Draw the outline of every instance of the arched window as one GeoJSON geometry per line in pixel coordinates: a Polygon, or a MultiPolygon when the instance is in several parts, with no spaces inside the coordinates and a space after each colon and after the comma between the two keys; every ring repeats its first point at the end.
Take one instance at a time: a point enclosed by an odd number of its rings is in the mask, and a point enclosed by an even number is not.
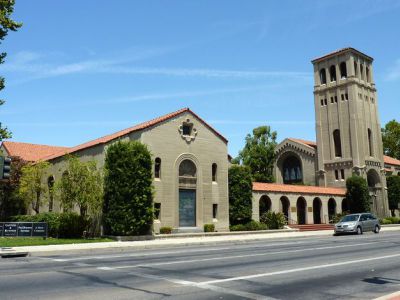
{"type": "Polygon", "coordinates": [[[158,156],[155,160],[155,167],[154,174],[155,178],[160,178],[161,176],[161,160],[158,156]]]}
{"type": "Polygon", "coordinates": [[[321,84],[326,84],[326,72],[325,68],[324,68],[320,70],[320,80],[321,84]]]}
{"type": "Polygon", "coordinates": [[[259,203],[259,216],[260,218],[266,213],[270,210],[271,210],[272,203],[269,197],[265,195],[264,195],[260,198],[259,203]]]}
{"type": "Polygon", "coordinates": [[[347,77],[347,69],[345,61],[344,63],[343,61],[340,65],[340,71],[341,79],[346,79],[347,77]]]}
{"type": "Polygon", "coordinates": [[[368,142],[369,150],[369,154],[372,158],[373,154],[373,150],[372,137],[372,133],[371,129],[368,128],[368,142]]]}
{"type": "Polygon", "coordinates": [[[187,160],[182,161],[179,167],[179,176],[182,177],[196,177],[196,167],[194,163],[190,160],[186,159],[187,160]]]}
{"type": "Polygon", "coordinates": [[[53,176],[49,176],[47,184],[48,182],[49,198],[49,212],[51,212],[53,211],[54,193],[54,183],[55,181],[53,176]]]}
{"type": "Polygon", "coordinates": [[[342,157],[341,139],[340,134],[340,130],[336,129],[335,131],[334,129],[333,136],[335,152],[335,157],[342,157]]]}
{"type": "Polygon", "coordinates": [[[358,75],[358,66],[357,62],[354,62],[354,69],[355,77],[359,76],[358,75]]]}
{"type": "Polygon", "coordinates": [[[363,69],[363,64],[360,64],[360,76],[361,80],[364,80],[363,69]]]}
{"type": "Polygon", "coordinates": [[[330,72],[330,81],[332,82],[336,81],[336,69],[334,65],[332,65],[329,70],[330,72]]]}
{"type": "Polygon", "coordinates": [[[370,81],[370,78],[369,69],[370,68],[366,67],[366,80],[369,84],[370,81]]]}
{"type": "Polygon", "coordinates": [[[217,181],[217,165],[218,164],[214,163],[212,165],[212,181],[215,182],[217,181]]]}
{"type": "Polygon", "coordinates": [[[283,163],[283,179],[285,184],[297,183],[301,183],[303,178],[302,175],[301,161],[296,157],[294,156],[288,156],[283,163]]]}

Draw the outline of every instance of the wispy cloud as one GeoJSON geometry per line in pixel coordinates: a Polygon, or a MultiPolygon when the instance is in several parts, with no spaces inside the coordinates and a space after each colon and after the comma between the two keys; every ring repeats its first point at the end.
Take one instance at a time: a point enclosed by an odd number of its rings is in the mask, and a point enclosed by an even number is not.
{"type": "Polygon", "coordinates": [[[22,74],[22,78],[19,82],[55,77],[78,74],[108,74],[131,75],[166,76],[177,77],[201,77],[205,78],[238,79],[278,78],[293,78],[301,80],[310,80],[311,76],[309,72],[285,71],[246,70],[207,69],[199,68],[185,68],[141,67],[133,65],[138,61],[142,60],[147,57],[156,55],[163,51],[156,50],[141,53],[131,56],[126,56],[110,59],[95,59],[63,64],[59,64],[41,63],[47,59],[40,53],[28,52],[23,52],[19,53],[6,64],[0,67],[0,71],[22,74]]]}
{"type": "Polygon", "coordinates": [[[395,81],[400,79],[400,59],[399,59],[395,62],[394,66],[389,69],[387,73],[386,80],[391,81],[395,81]]]}

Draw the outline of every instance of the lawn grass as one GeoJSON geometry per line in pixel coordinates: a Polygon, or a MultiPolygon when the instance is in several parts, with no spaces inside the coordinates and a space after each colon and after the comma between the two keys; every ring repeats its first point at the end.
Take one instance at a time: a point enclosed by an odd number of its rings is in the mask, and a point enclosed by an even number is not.
{"type": "Polygon", "coordinates": [[[85,239],[64,239],[50,238],[44,239],[40,237],[38,238],[32,237],[34,238],[12,237],[0,237],[0,247],[12,247],[27,246],[48,245],[71,244],[85,243],[108,242],[112,242],[113,240],[105,238],[85,239]]]}

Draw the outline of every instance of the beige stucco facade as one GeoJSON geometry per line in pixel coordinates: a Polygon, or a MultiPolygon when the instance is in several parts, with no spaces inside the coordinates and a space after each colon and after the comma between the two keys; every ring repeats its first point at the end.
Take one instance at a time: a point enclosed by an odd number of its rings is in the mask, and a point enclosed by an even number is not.
{"type": "MultiPolygon", "coordinates": [[[[154,190],[154,202],[161,206],[158,219],[154,221],[154,231],[158,233],[161,226],[168,226],[178,229],[182,227],[180,223],[180,190],[190,190],[195,192],[195,218],[191,229],[202,231],[204,224],[214,223],[217,231],[228,230],[229,226],[228,183],[227,141],[207,124],[187,109],[174,116],[140,130],[135,130],[110,141],[81,149],[72,153],[83,161],[94,160],[101,169],[104,165],[105,153],[109,145],[118,140],[137,140],[148,146],[154,162],[157,157],[161,162],[157,177],[153,180],[154,190]],[[189,160],[194,163],[196,170],[195,178],[188,184],[180,179],[179,169],[180,165],[185,160],[189,160]],[[183,124],[189,124],[191,128],[190,135],[185,135],[182,131],[183,124]],[[216,170],[213,178],[212,164],[216,165],[216,170]]],[[[65,170],[65,158],[61,156],[48,160],[51,164],[48,177],[53,176],[56,182],[60,178],[65,170]]],[[[60,210],[59,204],[55,198],[53,210],[60,210]]],[[[155,165],[153,165],[153,176],[155,172],[155,165]]]]}

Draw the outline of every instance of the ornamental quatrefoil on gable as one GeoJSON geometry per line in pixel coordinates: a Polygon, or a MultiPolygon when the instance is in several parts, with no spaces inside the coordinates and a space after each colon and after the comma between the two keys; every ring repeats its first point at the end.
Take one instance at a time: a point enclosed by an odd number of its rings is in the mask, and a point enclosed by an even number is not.
{"type": "Polygon", "coordinates": [[[189,120],[191,119],[186,119],[179,127],[179,131],[181,136],[186,142],[190,143],[190,142],[195,140],[197,134],[197,130],[198,129],[194,128],[193,123],[189,120]]]}

